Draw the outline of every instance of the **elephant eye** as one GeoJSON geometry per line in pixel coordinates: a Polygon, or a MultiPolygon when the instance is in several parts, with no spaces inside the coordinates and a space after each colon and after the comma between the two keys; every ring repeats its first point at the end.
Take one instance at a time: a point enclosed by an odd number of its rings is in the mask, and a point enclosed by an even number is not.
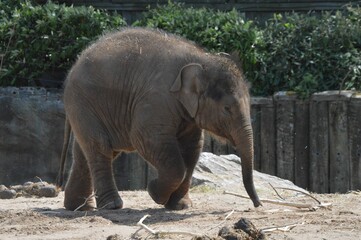
{"type": "Polygon", "coordinates": [[[224,106],[224,113],[229,116],[233,115],[232,114],[231,107],[229,105],[225,105],[227,106],[224,106]]]}

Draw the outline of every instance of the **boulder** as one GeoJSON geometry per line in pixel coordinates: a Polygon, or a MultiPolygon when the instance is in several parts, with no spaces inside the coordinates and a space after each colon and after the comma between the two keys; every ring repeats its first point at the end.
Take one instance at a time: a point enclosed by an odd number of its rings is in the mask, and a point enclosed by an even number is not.
{"type": "MultiPolygon", "coordinates": [[[[193,187],[207,186],[216,190],[223,191],[231,191],[246,195],[242,179],[242,174],[241,159],[237,156],[232,154],[230,155],[221,155],[219,156],[212,153],[202,152],[194,172],[192,182],[193,187]]],[[[275,193],[271,186],[277,187],[290,188],[302,191],[307,191],[292,183],[291,181],[259,172],[254,170],[254,178],[255,186],[260,198],[267,198],[273,196],[275,193]]]]}

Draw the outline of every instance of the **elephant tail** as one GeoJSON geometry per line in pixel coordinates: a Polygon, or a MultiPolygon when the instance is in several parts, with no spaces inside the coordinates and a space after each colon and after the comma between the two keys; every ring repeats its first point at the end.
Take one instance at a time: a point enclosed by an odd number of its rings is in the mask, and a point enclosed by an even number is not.
{"type": "Polygon", "coordinates": [[[64,136],[63,148],[62,149],[60,166],[56,182],[56,184],[58,188],[62,188],[64,179],[64,168],[67,154],[70,140],[71,130],[71,126],[67,117],[66,117],[65,121],[64,136]]]}

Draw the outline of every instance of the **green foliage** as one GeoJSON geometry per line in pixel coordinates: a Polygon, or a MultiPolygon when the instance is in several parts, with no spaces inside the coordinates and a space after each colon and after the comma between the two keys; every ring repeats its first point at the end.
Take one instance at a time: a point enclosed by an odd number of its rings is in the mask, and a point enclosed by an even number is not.
{"type": "Polygon", "coordinates": [[[91,7],[68,7],[51,3],[46,4],[42,6],[34,6],[29,1],[20,1],[20,8],[17,3],[8,17],[4,17],[0,23],[0,52],[2,55],[1,59],[0,78],[0,85],[11,85],[30,84],[25,81],[32,81],[45,72],[64,70],[68,70],[75,60],[77,55],[92,41],[105,31],[126,25],[124,21],[119,15],[110,15],[104,11],[96,10],[91,7]]]}
{"type": "Polygon", "coordinates": [[[270,95],[278,91],[296,91],[300,97],[306,97],[317,91],[336,89],[361,89],[361,10],[357,8],[350,8],[344,12],[330,13],[326,12],[316,16],[311,14],[289,14],[284,17],[276,14],[273,19],[269,20],[265,27],[258,27],[250,21],[244,21],[238,11],[222,12],[203,8],[199,9],[185,8],[183,4],[169,2],[168,5],[159,6],[154,9],[150,9],[141,20],[135,23],[136,26],[143,26],[162,29],[182,36],[195,42],[212,51],[219,52],[238,52],[247,77],[252,84],[252,94],[257,95],[270,95]]]}
{"type": "MultiPolygon", "coordinates": [[[[237,11],[224,12],[203,8],[187,8],[182,4],[169,2],[168,4],[151,9],[138,21],[133,25],[163,29],[191,40],[211,51],[218,52],[238,53],[246,75],[252,86],[252,95],[270,95],[278,91],[296,91],[300,97],[307,97],[316,91],[346,89],[361,90],[361,8],[349,8],[341,12],[314,14],[300,14],[276,15],[267,22],[266,26],[257,26],[251,21],[245,21],[237,11]]],[[[51,3],[39,7],[26,0],[0,0],[0,85],[13,85],[28,84],[45,72],[68,70],[81,50],[105,31],[111,30],[125,25],[124,20],[118,15],[114,15],[89,7],[68,7],[51,3]]]]}
{"type": "Polygon", "coordinates": [[[258,53],[258,68],[252,79],[255,94],[260,95],[269,95],[281,90],[292,90],[297,92],[300,97],[307,97],[314,92],[328,90],[349,89],[361,89],[361,8],[350,8],[344,12],[337,12],[332,14],[328,12],[323,13],[319,16],[308,14],[303,15],[294,13],[286,16],[276,15],[268,23],[262,31],[263,37],[263,43],[257,46],[258,53]]]}
{"type": "Polygon", "coordinates": [[[182,4],[169,2],[168,5],[163,5],[148,11],[141,20],[137,21],[134,26],[143,26],[153,28],[159,28],[164,30],[184,37],[197,43],[211,51],[218,52],[229,52],[227,53],[237,52],[242,60],[243,68],[245,72],[254,71],[253,67],[256,62],[256,52],[253,46],[258,42],[258,32],[251,21],[244,21],[241,15],[235,10],[228,12],[224,12],[203,8],[187,8],[182,4]]]}
{"type": "Polygon", "coordinates": [[[13,13],[14,9],[18,9],[21,8],[21,4],[25,3],[27,1],[23,0],[1,0],[0,3],[0,16],[2,16],[2,18],[6,18],[11,17],[12,13],[13,13]]]}

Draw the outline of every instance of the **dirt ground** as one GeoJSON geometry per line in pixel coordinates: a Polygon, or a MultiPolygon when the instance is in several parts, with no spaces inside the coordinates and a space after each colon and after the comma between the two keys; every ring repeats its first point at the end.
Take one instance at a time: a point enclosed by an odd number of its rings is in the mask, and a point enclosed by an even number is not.
{"type": "MultiPolygon", "coordinates": [[[[101,210],[90,212],[73,212],[64,209],[62,203],[64,195],[62,191],[57,198],[20,197],[15,199],[5,200],[0,200],[0,239],[125,239],[192,239],[191,235],[163,234],[156,236],[137,226],[137,222],[146,215],[151,215],[142,222],[153,230],[172,231],[182,231],[215,237],[221,227],[234,224],[241,218],[245,218],[249,220],[259,229],[297,224],[294,228],[288,231],[277,231],[266,233],[266,239],[360,239],[361,233],[361,192],[353,192],[346,194],[332,194],[314,195],[322,202],[332,203],[332,207],[328,209],[318,209],[314,211],[302,210],[265,203],[263,207],[255,210],[250,201],[214,190],[194,189],[191,194],[193,201],[193,207],[182,211],[169,211],[154,203],[145,191],[132,191],[120,192],[125,204],[124,208],[119,210],[101,210]]],[[[304,202],[317,203],[308,197],[298,195],[293,197],[292,201],[300,203],[304,202]]]]}

